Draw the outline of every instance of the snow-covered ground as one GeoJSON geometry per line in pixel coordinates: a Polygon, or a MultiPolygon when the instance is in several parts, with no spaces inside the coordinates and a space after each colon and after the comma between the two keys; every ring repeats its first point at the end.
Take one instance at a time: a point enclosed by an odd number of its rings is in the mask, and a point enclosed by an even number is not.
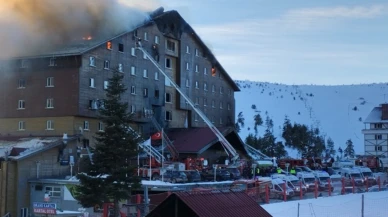
{"type": "MultiPolygon", "coordinates": [[[[388,100],[388,84],[384,83],[378,84],[343,85],[333,86],[305,85],[285,85],[281,84],[247,81],[235,81],[240,87],[242,91],[235,94],[236,104],[236,120],[238,114],[242,112],[245,119],[245,125],[239,134],[244,141],[249,133],[254,133],[254,116],[256,112],[251,105],[255,105],[264,122],[267,115],[274,121],[274,135],[278,141],[282,141],[282,128],[286,114],[292,122],[320,128],[322,134],[332,138],[336,147],[336,151],[340,147],[345,148],[345,144],[348,139],[352,140],[355,147],[356,154],[364,154],[364,148],[363,135],[360,131],[365,128],[363,121],[373,109],[388,100]]],[[[298,157],[296,151],[288,150],[291,157],[298,157]]],[[[265,130],[264,126],[259,128],[258,135],[263,135],[265,130]]]]}
{"type": "MultiPolygon", "coordinates": [[[[328,197],[322,197],[315,199],[309,199],[296,201],[282,202],[263,205],[261,206],[270,213],[274,217],[362,217],[361,213],[362,207],[362,194],[349,194],[345,195],[328,197]],[[299,205],[299,216],[298,213],[298,203],[299,205]]],[[[388,193],[386,192],[372,192],[363,194],[364,196],[364,213],[363,217],[388,217],[388,206],[386,206],[388,199],[388,193]]]]}

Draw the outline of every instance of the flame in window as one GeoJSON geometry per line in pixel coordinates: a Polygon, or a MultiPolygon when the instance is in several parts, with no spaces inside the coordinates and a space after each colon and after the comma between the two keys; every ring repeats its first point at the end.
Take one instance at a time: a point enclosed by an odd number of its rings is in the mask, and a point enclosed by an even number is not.
{"type": "Polygon", "coordinates": [[[216,75],[216,68],[213,66],[211,70],[211,73],[214,78],[216,75]]]}
{"type": "Polygon", "coordinates": [[[92,36],[86,36],[88,37],[83,37],[83,40],[92,40],[92,36]]]}
{"type": "Polygon", "coordinates": [[[107,49],[111,50],[112,48],[112,42],[108,41],[107,44],[107,49]]]}

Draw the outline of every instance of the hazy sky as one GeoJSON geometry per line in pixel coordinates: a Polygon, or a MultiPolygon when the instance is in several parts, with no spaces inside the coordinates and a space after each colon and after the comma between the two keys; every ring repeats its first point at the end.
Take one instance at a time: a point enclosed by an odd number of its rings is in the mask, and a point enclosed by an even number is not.
{"type": "Polygon", "coordinates": [[[167,10],[176,9],[209,46],[213,51],[218,59],[233,79],[275,82],[289,84],[349,84],[381,82],[388,82],[388,1],[368,0],[326,0],[322,1],[302,0],[297,1],[287,0],[280,1],[260,0],[247,0],[243,1],[229,0],[160,0],[167,10]]]}

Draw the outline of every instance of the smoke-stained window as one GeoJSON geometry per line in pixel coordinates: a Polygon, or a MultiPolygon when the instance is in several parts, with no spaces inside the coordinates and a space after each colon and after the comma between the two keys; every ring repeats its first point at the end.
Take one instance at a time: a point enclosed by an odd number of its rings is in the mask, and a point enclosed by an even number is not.
{"type": "Polygon", "coordinates": [[[167,40],[166,43],[166,49],[169,51],[175,52],[175,42],[170,40],[167,40]]]}
{"type": "Polygon", "coordinates": [[[168,68],[172,68],[172,67],[171,64],[172,66],[171,62],[172,62],[170,58],[165,58],[165,67],[168,68]]]}
{"type": "Polygon", "coordinates": [[[211,73],[214,78],[216,75],[216,68],[213,66],[211,70],[211,73]]]}
{"type": "Polygon", "coordinates": [[[108,50],[112,50],[112,42],[108,41],[106,44],[106,46],[108,50]]]}
{"type": "Polygon", "coordinates": [[[90,56],[89,59],[89,66],[95,67],[96,66],[95,63],[95,57],[94,56],[90,56]]]}
{"type": "Polygon", "coordinates": [[[119,42],[118,47],[119,52],[124,52],[124,44],[120,43],[119,42]]]}
{"type": "Polygon", "coordinates": [[[172,103],[172,98],[170,93],[165,93],[165,102],[168,103],[172,103]]]}

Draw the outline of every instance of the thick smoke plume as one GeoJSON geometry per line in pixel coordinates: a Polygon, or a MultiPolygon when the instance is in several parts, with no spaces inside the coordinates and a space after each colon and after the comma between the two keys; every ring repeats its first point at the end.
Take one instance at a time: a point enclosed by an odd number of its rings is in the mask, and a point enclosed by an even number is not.
{"type": "Polygon", "coordinates": [[[53,0],[4,0],[0,6],[0,39],[2,42],[2,48],[0,54],[0,58],[5,58],[17,56],[27,56],[41,53],[59,46],[64,45],[90,37],[95,40],[104,36],[117,34],[134,27],[149,19],[148,13],[160,6],[156,0],[53,0]]]}

